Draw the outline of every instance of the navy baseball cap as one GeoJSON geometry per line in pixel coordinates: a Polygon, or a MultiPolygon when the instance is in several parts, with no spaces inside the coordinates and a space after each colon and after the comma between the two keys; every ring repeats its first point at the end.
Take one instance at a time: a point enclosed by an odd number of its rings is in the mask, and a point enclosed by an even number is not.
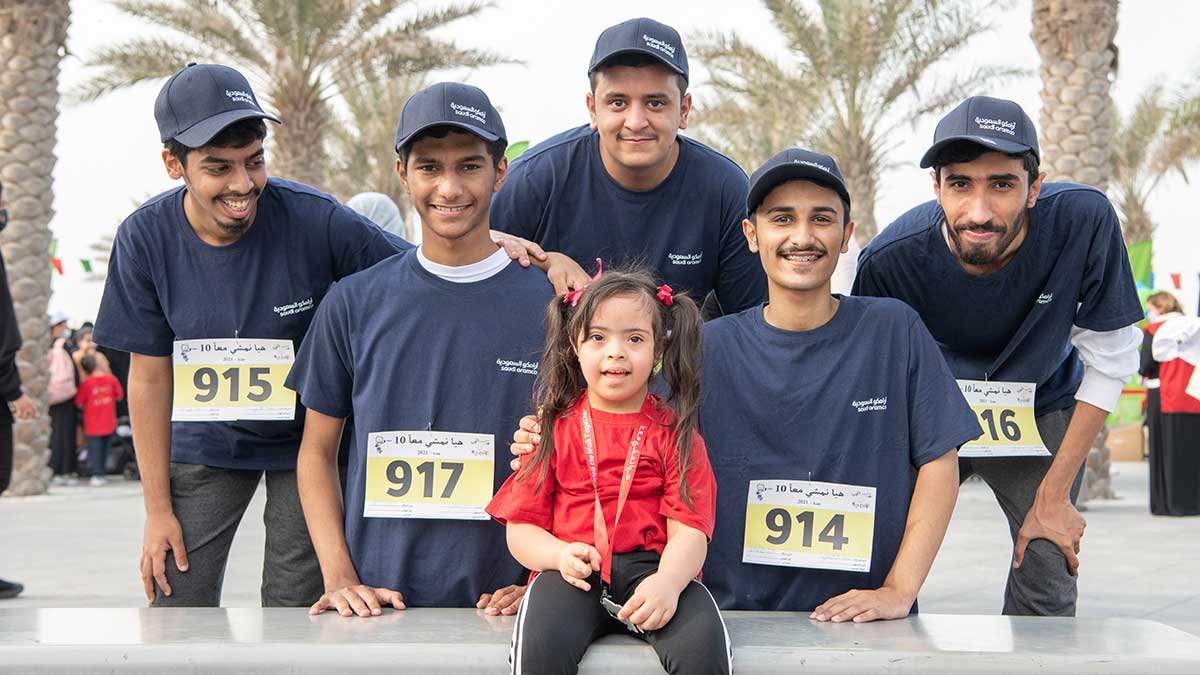
{"type": "Polygon", "coordinates": [[[621,54],[638,53],[653,56],[687,80],[689,76],[687,56],[680,35],[674,28],[648,18],[635,18],[605,29],[598,38],[588,69],[589,77],[608,60],[621,54]]]}
{"type": "MultiPolygon", "coordinates": [[[[747,199],[747,214],[753,214],[764,199],[777,185],[793,180],[808,180],[833,190],[849,205],[851,201],[844,179],[836,162],[831,156],[798,148],[788,148],[776,154],[754,172],[750,179],[750,187],[747,199]]],[[[843,217],[849,222],[849,210],[843,217]]]]}
{"type": "Polygon", "coordinates": [[[262,110],[246,78],[236,70],[220,65],[191,63],[171,77],[162,88],[155,103],[154,113],[163,144],[173,139],[190,148],[201,148],[222,130],[234,122],[249,118],[261,118],[280,124],[280,120],[262,110]]]}
{"type": "Polygon", "coordinates": [[[1029,150],[1040,163],[1040,156],[1036,131],[1032,121],[1019,105],[1012,101],[984,96],[975,96],[965,100],[940,120],[935,130],[934,142],[921,159],[920,168],[932,167],[939,151],[950,143],[963,140],[981,145],[988,149],[1012,155],[1029,150]]]}
{"type": "Polygon", "coordinates": [[[499,140],[507,143],[506,133],[501,117],[486,94],[480,88],[460,83],[444,82],[432,85],[413,95],[406,103],[401,113],[396,134],[395,148],[397,152],[422,130],[437,126],[447,125],[464,129],[490,142],[499,140]]]}

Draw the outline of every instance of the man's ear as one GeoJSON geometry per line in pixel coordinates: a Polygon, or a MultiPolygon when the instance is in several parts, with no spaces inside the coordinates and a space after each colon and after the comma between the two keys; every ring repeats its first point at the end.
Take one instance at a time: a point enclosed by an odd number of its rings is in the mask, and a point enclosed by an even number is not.
{"type": "Polygon", "coordinates": [[[1041,172],[1035,181],[1030,185],[1029,194],[1026,203],[1026,208],[1033,208],[1040,194],[1046,174],[1045,172],[1041,172]]]}
{"type": "Polygon", "coordinates": [[[506,157],[502,157],[497,166],[497,173],[493,191],[494,193],[498,193],[502,188],[507,176],[508,165],[508,161],[506,157]]]}
{"type": "Polygon", "coordinates": [[[411,193],[405,166],[403,161],[397,156],[396,167],[396,172],[402,185],[406,191],[411,193]]]}
{"type": "Polygon", "coordinates": [[[744,237],[746,238],[749,249],[753,252],[757,254],[759,251],[756,232],[756,226],[753,220],[749,218],[742,220],[742,226],[744,237]]]}
{"type": "Polygon", "coordinates": [[[689,114],[692,107],[692,93],[685,93],[682,98],[680,111],[681,113],[679,128],[681,130],[687,129],[689,114]]]}
{"type": "Polygon", "coordinates": [[[590,128],[594,130],[597,129],[596,112],[596,104],[594,96],[594,93],[590,92],[586,94],[586,106],[588,110],[590,128]]]}
{"type": "Polygon", "coordinates": [[[173,180],[178,180],[184,177],[184,168],[182,162],[165,148],[162,149],[162,159],[168,176],[173,180]]]}
{"type": "Polygon", "coordinates": [[[848,253],[848,244],[855,230],[855,221],[850,221],[845,225],[842,245],[840,251],[843,254],[848,253]]]}

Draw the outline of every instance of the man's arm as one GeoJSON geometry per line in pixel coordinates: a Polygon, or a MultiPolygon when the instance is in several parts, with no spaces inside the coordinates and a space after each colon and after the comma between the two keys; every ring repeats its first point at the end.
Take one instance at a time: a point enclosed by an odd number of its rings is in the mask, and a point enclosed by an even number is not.
{"type": "Polygon", "coordinates": [[[391,603],[395,609],[404,609],[403,597],[398,591],[366,586],[360,582],[351,559],[344,532],[344,513],[336,458],[345,419],[325,415],[312,409],[307,409],[305,426],[297,462],[297,482],[305,519],[320,565],[326,591],[310,610],[310,614],[318,614],[327,609],[334,609],[344,616],[379,616],[382,612],[381,603],[391,603]]]}
{"type": "Polygon", "coordinates": [[[1074,479],[1090,450],[1093,441],[1102,428],[1110,411],[1114,409],[1124,383],[1137,371],[1140,331],[1131,326],[1113,331],[1097,332],[1073,327],[1071,341],[1078,350],[1085,372],[1076,396],[1076,405],[1069,424],[1051,465],[1038,487],[1034,502],[1020,530],[1014,549],[1013,568],[1020,568],[1029,542],[1035,539],[1046,539],[1057,545],[1066,557],[1071,575],[1077,574],[1079,563],[1078,555],[1086,522],[1071,503],[1070,492],[1074,479]]]}
{"type": "Polygon", "coordinates": [[[819,621],[847,622],[865,622],[880,619],[893,619],[907,616],[927,576],[947,530],[958,494],[959,477],[957,451],[952,450],[920,467],[910,506],[905,530],[896,559],[881,588],[877,590],[853,590],[831,599],[816,608],[809,617],[819,621]]]}
{"type": "Polygon", "coordinates": [[[187,554],[180,525],[173,511],[170,489],[171,409],[173,397],[173,378],[171,356],[154,356],[132,353],[129,380],[129,407],[139,470],[141,477],[146,518],[143,547],[139,564],[147,601],[153,603],[155,582],[168,597],[172,592],[165,574],[166,553],[172,550],[178,568],[182,573],[188,570],[187,554]]]}

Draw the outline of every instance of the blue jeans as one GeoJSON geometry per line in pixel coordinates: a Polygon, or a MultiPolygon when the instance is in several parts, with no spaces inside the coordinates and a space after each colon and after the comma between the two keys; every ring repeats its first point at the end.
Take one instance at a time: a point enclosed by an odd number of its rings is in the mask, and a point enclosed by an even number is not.
{"type": "Polygon", "coordinates": [[[91,475],[102,477],[107,474],[106,465],[109,450],[111,435],[95,436],[87,435],[88,453],[88,461],[91,475]]]}

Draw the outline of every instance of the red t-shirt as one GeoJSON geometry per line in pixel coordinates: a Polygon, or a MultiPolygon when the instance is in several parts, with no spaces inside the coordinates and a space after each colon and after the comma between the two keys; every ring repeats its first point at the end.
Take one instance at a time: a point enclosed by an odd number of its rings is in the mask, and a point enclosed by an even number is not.
{"type": "MultiPolygon", "coordinates": [[[[715,519],[716,484],[703,441],[697,432],[693,437],[687,486],[693,508],[689,508],[681,496],[678,465],[672,428],[674,413],[656,397],[649,395],[640,413],[617,414],[591,409],[600,500],[609,534],[613,539],[613,554],[647,549],[662,554],[667,541],[667,518],[673,519],[704,533],[711,540],[715,519]],[[630,444],[637,428],[648,423],[637,464],[617,531],[613,531],[622,474],[630,444]]],[[[565,542],[581,542],[595,546],[594,527],[595,494],[582,438],[579,413],[583,397],[573,408],[554,422],[555,450],[549,460],[549,471],[539,491],[536,472],[520,472],[507,479],[485,510],[503,525],[509,521],[537,525],[565,542]]]]}
{"type": "MultiPolygon", "coordinates": [[[[1162,413],[1200,413],[1200,401],[1187,394],[1186,389],[1196,367],[1181,358],[1177,358],[1172,360],[1159,363],[1160,397],[1160,404],[1162,413]]],[[[1146,327],[1148,332],[1155,334],[1164,322],[1158,322],[1146,327]]]]}
{"type": "Polygon", "coordinates": [[[83,409],[83,425],[85,436],[103,436],[113,434],[117,427],[116,410],[116,401],[123,398],[124,392],[116,377],[106,373],[95,373],[80,383],[74,402],[83,409]]]}

